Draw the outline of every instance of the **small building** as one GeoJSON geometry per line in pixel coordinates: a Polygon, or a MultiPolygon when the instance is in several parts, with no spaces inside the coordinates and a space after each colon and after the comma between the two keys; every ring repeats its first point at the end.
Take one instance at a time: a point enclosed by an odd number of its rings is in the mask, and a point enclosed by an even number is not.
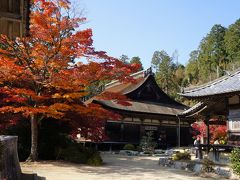
{"type": "Polygon", "coordinates": [[[179,145],[184,146],[191,144],[193,142],[189,130],[191,122],[191,118],[186,118],[184,117],[180,119],[177,115],[185,111],[187,107],[171,98],[159,88],[155,80],[154,75],[150,68],[146,71],[141,71],[134,74],[132,76],[136,81],[136,83],[122,83],[118,81],[110,83],[105,86],[105,91],[124,94],[129,100],[130,106],[125,106],[110,100],[100,100],[94,99],[92,103],[101,104],[104,108],[121,115],[122,119],[120,120],[108,120],[105,127],[105,131],[108,139],[102,143],[116,144],[114,146],[122,147],[123,144],[131,143],[132,144],[139,144],[141,137],[145,135],[147,131],[152,131],[154,140],[158,142],[159,148],[163,148],[177,146],[179,145]],[[179,128],[181,129],[179,134],[179,128]]]}
{"type": "MultiPolygon", "coordinates": [[[[193,100],[200,102],[194,106],[181,114],[180,116],[196,118],[203,118],[208,126],[208,128],[211,123],[210,119],[214,118],[219,120],[213,123],[222,124],[227,124],[228,132],[228,145],[240,145],[240,98],[239,100],[240,92],[240,70],[239,70],[232,73],[200,86],[186,89],[180,94],[184,97],[193,100]]],[[[208,139],[208,145],[209,143],[209,137],[208,139]]]]}
{"type": "Polygon", "coordinates": [[[1,0],[0,3],[0,34],[4,34],[11,38],[20,37],[22,37],[26,35],[28,31],[29,27],[29,20],[30,4],[30,0],[1,0]]]}

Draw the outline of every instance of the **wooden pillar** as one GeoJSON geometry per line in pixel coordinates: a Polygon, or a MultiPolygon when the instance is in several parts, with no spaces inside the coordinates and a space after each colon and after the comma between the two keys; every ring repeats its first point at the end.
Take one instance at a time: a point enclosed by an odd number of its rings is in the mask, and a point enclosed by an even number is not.
{"type": "Polygon", "coordinates": [[[178,122],[177,120],[177,123],[178,125],[176,129],[177,129],[178,143],[178,147],[182,146],[181,145],[181,127],[180,122],[181,124],[180,119],[177,115],[178,122]]]}
{"type": "Polygon", "coordinates": [[[140,127],[139,136],[139,144],[142,138],[142,136],[144,136],[145,131],[143,122],[144,120],[145,119],[141,119],[141,123],[139,127],[140,127]]]}
{"type": "Polygon", "coordinates": [[[109,152],[112,152],[112,143],[110,143],[109,152]]]}
{"type": "Polygon", "coordinates": [[[210,146],[209,148],[210,142],[210,132],[209,123],[210,117],[211,116],[207,115],[205,121],[206,121],[207,129],[207,151],[209,154],[210,146]]]}
{"type": "Polygon", "coordinates": [[[98,143],[96,141],[95,146],[95,150],[99,151],[98,150],[98,143]]]}
{"type": "Polygon", "coordinates": [[[121,141],[125,140],[124,139],[124,124],[122,119],[121,126],[121,141]]]}

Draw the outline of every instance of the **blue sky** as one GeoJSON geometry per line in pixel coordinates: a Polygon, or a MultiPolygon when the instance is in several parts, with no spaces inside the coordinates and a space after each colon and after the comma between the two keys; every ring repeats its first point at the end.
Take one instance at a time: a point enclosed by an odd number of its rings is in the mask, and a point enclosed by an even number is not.
{"type": "Polygon", "coordinates": [[[118,57],[123,54],[130,56],[128,57],[138,56],[140,57],[145,68],[150,67],[151,59],[155,50],[165,50],[170,56],[176,49],[178,52],[178,61],[183,64],[187,63],[190,51],[197,49],[200,41],[210,30],[214,24],[221,24],[226,27],[235,22],[240,16],[240,0],[153,0],[79,0],[78,9],[84,9],[84,15],[89,20],[85,26],[93,29],[93,33],[94,45],[97,50],[105,50],[110,56],[118,57]]]}

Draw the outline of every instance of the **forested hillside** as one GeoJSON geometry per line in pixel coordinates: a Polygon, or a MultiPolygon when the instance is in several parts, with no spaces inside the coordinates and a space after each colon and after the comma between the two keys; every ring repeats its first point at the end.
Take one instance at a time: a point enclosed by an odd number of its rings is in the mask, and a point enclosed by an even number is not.
{"type": "Polygon", "coordinates": [[[190,56],[186,66],[178,63],[178,57],[177,52],[174,52],[173,55],[169,55],[166,51],[162,50],[154,52],[151,63],[154,70],[156,74],[156,79],[161,88],[172,97],[178,100],[182,101],[181,97],[179,97],[177,93],[181,91],[181,88],[185,87],[194,86],[208,82],[224,75],[228,72],[235,70],[240,67],[240,18],[234,23],[228,27],[224,27],[219,24],[214,25],[211,29],[209,33],[203,38],[199,44],[198,49],[193,50],[190,54],[190,56]]]}

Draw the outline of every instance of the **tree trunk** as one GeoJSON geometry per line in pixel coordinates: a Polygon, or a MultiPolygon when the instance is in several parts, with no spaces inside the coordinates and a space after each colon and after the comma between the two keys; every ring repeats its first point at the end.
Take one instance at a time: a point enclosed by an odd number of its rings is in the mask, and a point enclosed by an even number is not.
{"type": "Polygon", "coordinates": [[[217,78],[221,77],[220,76],[219,70],[219,66],[217,64],[217,78]]]}
{"type": "Polygon", "coordinates": [[[38,157],[37,148],[38,150],[38,126],[37,119],[33,114],[31,117],[31,151],[29,157],[28,156],[27,161],[37,161],[38,157]]]}

